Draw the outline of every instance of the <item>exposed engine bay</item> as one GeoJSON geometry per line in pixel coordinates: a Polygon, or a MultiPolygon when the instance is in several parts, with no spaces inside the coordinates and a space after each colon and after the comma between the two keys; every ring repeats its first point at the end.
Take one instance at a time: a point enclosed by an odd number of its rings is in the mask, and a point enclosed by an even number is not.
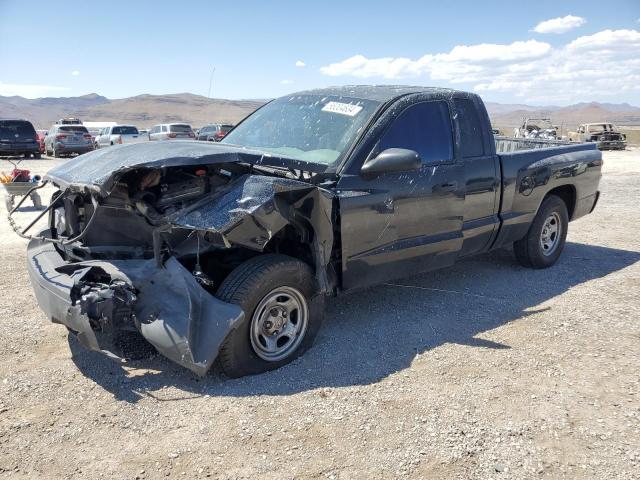
{"type": "MultiPolygon", "coordinates": [[[[271,168],[267,169],[232,163],[219,165],[202,165],[130,170],[120,177],[107,197],[96,201],[94,192],[59,191],[54,197],[55,207],[50,215],[50,228],[54,238],[64,240],[57,245],[66,260],[71,261],[155,258],[159,266],[168,256],[175,255],[207,286],[213,288],[217,282],[210,281],[203,272],[211,261],[210,269],[219,277],[252,255],[271,249],[280,251],[302,243],[309,245],[307,251],[288,251],[312,263],[322,262],[321,272],[326,270],[334,240],[329,216],[316,214],[317,207],[332,210],[332,197],[328,192],[299,180],[303,173],[293,180],[291,171],[271,168]],[[313,243],[321,240],[316,227],[317,222],[322,222],[322,236],[327,236],[321,247],[313,243]],[[321,205],[307,200],[309,195],[322,197],[321,205]],[[81,235],[81,242],[72,240],[81,235]],[[297,202],[300,209],[293,208],[297,202]]],[[[323,273],[322,283],[328,286],[323,273]]]]}

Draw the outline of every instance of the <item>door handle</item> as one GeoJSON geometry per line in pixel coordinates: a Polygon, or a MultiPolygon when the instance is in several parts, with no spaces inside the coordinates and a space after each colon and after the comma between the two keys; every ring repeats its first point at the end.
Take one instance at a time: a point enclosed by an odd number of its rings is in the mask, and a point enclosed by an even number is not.
{"type": "Polygon", "coordinates": [[[451,192],[456,191],[458,187],[458,183],[456,182],[450,182],[442,184],[434,186],[434,191],[441,192],[451,192]]]}

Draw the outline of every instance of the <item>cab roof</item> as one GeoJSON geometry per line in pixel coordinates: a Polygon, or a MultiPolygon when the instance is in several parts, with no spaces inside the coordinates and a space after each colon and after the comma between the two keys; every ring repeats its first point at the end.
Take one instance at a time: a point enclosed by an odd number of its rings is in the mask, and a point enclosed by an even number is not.
{"type": "Polygon", "coordinates": [[[405,95],[417,93],[430,94],[438,97],[449,96],[453,96],[454,94],[469,95],[468,93],[456,90],[444,88],[419,86],[393,85],[347,85],[302,91],[291,94],[294,95],[313,95],[342,96],[377,101],[383,103],[405,95]]]}

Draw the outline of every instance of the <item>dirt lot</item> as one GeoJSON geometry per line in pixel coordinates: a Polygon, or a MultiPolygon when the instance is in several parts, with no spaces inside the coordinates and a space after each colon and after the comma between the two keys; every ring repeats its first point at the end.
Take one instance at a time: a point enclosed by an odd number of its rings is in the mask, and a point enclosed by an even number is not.
{"type": "MultiPolygon", "coordinates": [[[[450,269],[408,279],[330,301],[326,321],[315,347],[295,363],[269,374],[231,381],[215,373],[202,380],[158,356],[122,366],[98,354],[82,350],[63,327],[47,323],[35,303],[25,268],[25,242],[10,232],[2,203],[0,278],[0,478],[359,478],[640,478],[640,150],[606,154],[601,200],[594,214],[571,224],[567,247],[558,265],[546,271],[521,269],[506,250],[465,261],[450,269]]],[[[56,160],[28,161],[28,168],[43,174],[56,160]]],[[[19,218],[22,223],[35,213],[24,211],[19,218]]]]}

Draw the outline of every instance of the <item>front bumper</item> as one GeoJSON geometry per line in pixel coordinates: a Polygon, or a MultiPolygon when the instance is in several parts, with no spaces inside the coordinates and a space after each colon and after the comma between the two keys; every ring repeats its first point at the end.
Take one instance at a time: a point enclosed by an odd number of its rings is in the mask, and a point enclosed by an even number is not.
{"type": "Polygon", "coordinates": [[[0,155],[6,156],[11,155],[16,155],[29,153],[30,154],[35,153],[39,153],[39,144],[35,141],[31,143],[0,144],[0,155]]]}
{"type": "Polygon", "coordinates": [[[620,140],[604,140],[597,143],[597,148],[601,150],[624,150],[626,147],[626,141],[620,140]]]}
{"type": "Polygon", "coordinates": [[[81,154],[89,152],[94,150],[93,144],[65,144],[60,142],[56,142],[55,147],[60,153],[76,153],[81,154]]]}
{"type": "MultiPolygon", "coordinates": [[[[230,331],[242,321],[244,314],[240,307],[221,301],[203,289],[191,274],[173,256],[161,267],[157,267],[154,260],[116,260],[108,262],[95,260],[73,263],[65,262],[53,244],[42,240],[31,240],[28,246],[27,262],[30,278],[39,305],[51,321],[65,325],[76,334],[80,343],[88,349],[98,351],[115,358],[121,358],[115,346],[117,337],[124,332],[136,330],[163,355],[199,375],[205,375],[217,356],[219,348],[230,331]]],[[[48,236],[49,232],[44,230],[41,235],[48,236]]]]}

